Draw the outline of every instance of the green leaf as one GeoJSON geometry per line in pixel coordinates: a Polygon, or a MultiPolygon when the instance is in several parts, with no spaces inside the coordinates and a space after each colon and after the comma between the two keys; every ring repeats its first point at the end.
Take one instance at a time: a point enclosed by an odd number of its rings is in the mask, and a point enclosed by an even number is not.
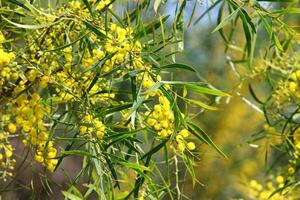
{"type": "Polygon", "coordinates": [[[196,12],[197,2],[198,1],[195,1],[193,7],[192,11],[189,18],[188,25],[187,25],[189,28],[192,22],[192,18],[193,19],[196,12]]]}
{"type": "Polygon", "coordinates": [[[141,165],[133,163],[120,161],[119,163],[124,166],[124,167],[133,169],[141,171],[150,171],[152,170],[148,167],[141,165]]]}
{"type": "Polygon", "coordinates": [[[197,18],[193,24],[195,25],[205,16],[214,8],[220,3],[224,1],[221,0],[219,0],[215,2],[207,9],[197,18]]]}
{"type": "Polygon", "coordinates": [[[31,0],[30,2],[27,0],[25,0],[24,5],[28,8],[29,8],[31,12],[35,15],[42,15],[48,17],[54,18],[58,18],[57,16],[53,15],[50,14],[42,11],[43,10],[40,6],[39,8],[41,9],[36,8],[33,4],[32,2],[34,1],[31,0]]]}
{"type": "Polygon", "coordinates": [[[83,200],[83,199],[71,193],[66,191],[62,191],[63,195],[68,199],[73,200],[83,200]]]}
{"type": "Polygon", "coordinates": [[[208,110],[214,110],[212,111],[220,110],[216,107],[212,106],[206,104],[202,102],[191,99],[189,99],[185,98],[186,101],[193,104],[197,105],[204,108],[208,110]]]}
{"type": "Polygon", "coordinates": [[[100,30],[94,25],[92,23],[85,21],[82,22],[86,25],[86,27],[92,31],[98,36],[101,38],[105,38],[104,39],[108,37],[100,30]]]}
{"type": "Polygon", "coordinates": [[[272,29],[270,25],[268,23],[264,16],[263,16],[258,12],[259,15],[262,21],[265,28],[268,33],[270,38],[272,37],[272,29]]]}
{"type": "Polygon", "coordinates": [[[131,116],[140,106],[141,105],[142,105],[145,99],[143,98],[145,97],[141,97],[137,99],[133,104],[133,105],[127,114],[127,116],[131,116]]]}
{"type": "MultiPolygon", "coordinates": [[[[219,9],[217,21],[219,25],[221,23],[224,9],[225,2],[224,1],[221,5],[220,9],[219,9]]],[[[219,31],[218,31],[220,35],[228,47],[229,44],[230,46],[229,42],[230,43],[225,34],[223,30],[224,29],[219,29],[219,31]]]]}
{"type": "Polygon", "coordinates": [[[148,94],[155,91],[163,85],[163,83],[161,82],[156,82],[156,83],[146,90],[145,93],[148,94]]]}
{"type": "Polygon", "coordinates": [[[211,139],[201,128],[190,122],[187,122],[188,128],[191,133],[199,139],[208,145],[214,148],[222,157],[227,158],[228,158],[225,153],[222,152],[214,143],[211,139]]]}
{"type": "Polygon", "coordinates": [[[240,18],[242,19],[242,23],[246,39],[246,43],[248,55],[252,54],[251,53],[251,47],[252,49],[251,40],[252,42],[251,32],[248,25],[246,18],[243,14],[240,14],[240,18]]]}
{"type": "Polygon", "coordinates": [[[133,136],[139,133],[144,130],[146,129],[144,128],[140,128],[142,129],[136,129],[132,131],[118,132],[114,132],[114,134],[108,135],[107,138],[112,138],[112,139],[116,138],[123,137],[133,136]]]}
{"type": "Polygon", "coordinates": [[[106,147],[106,149],[115,143],[126,139],[130,137],[134,136],[140,133],[141,133],[141,131],[145,130],[144,127],[143,129],[139,129],[132,131],[119,133],[107,136],[109,137],[107,138],[111,138],[113,139],[112,142],[109,143],[106,147]]]}
{"type": "Polygon", "coordinates": [[[81,37],[80,37],[72,42],[69,43],[56,48],[57,49],[49,50],[43,50],[46,52],[51,52],[64,49],[68,47],[73,45],[85,37],[88,33],[83,34],[81,37]]]}
{"type": "Polygon", "coordinates": [[[106,156],[104,157],[108,165],[110,171],[114,179],[114,181],[116,181],[117,186],[120,190],[120,187],[118,179],[117,173],[114,166],[111,161],[109,157],[106,156]]]}
{"type": "Polygon", "coordinates": [[[3,16],[1,16],[4,20],[13,25],[19,28],[28,29],[39,29],[46,28],[55,24],[59,23],[61,21],[59,20],[58,20],[55,22],[47,24],[33,25],[28,25],[16,23],[11,21],[3,16]]]}
{"type": "Polygon", "coordinates": [[[24,3],[20,3],[19,1],[15,0],[6,0],[9,2],[23,8],[29,11],[31,10],[27,7],[26,7],[24,3]]]}
{"type": "Polygon", "coordinates": [[[155,153],[159,151],[159,150],[165,146],[168,141],[168,139],[167,139],[163,141],[159,144],[153,148],[148,152],[141,157],[141,159],[143,159],[150,156],[150,157],[155,153]]]}
{"type": "Polygon", "coordinates": [[[278,38],[273,31],[272,37],[275,45],[280,51],[283,51],[283,48],[278,38]]]}
{"type": "Polygon", "coordinates": [[[279,193],[280,194],[284,193],[285,195],[288,191],[287,192],[286,188],[292,188],[291,186],[295,185],[295,186],[299,184],[299,182],[297,181],[294,181],[290,182],[286,184],[282,187],[280,187],[278,188],[269,195],[268,199],[272,199],[273,196],[279,193]]]}
{"type": "Polygon", "coordinates": [[[250,26],[253,32],[256,33],[256,28],[253,22],[252,23],[252,19],[249,15],[245,9],[241,8],[239,15],[244,18],[246,23],[250,26]]]}
{"type": "Polygon", "coordinates": [[[233,12],[229,15],[224,18],[212,32],[213,33],[217,31],[225,26],[231,21],[236,18],[240,11],[241,7],[238,8],[233,12]]]}
{"type": "MultiPolygon", "coordinates": [[[[185,24],[184,15],[184,9],[186,5],[186,0],[183,0],[180,6],[179,10],[176,15],[173,24],[173,32],[175,36],[175,40],[178,41],[177,44],[177,49],[179,52],[183,51],[184,47],[184,22],[185,24]]],[[[175,60],[175,55],[174,53],[173,60],[175,60]]]]}
{"type": "Polygon", "coordinates": [[[132,107],[133,103],[125,103],[127,104],[118,105],[109,107],[108,109],[107,107],[106,114],[109,114],[124,110],[132,107]]]}
{"type": "Polygon", "coordinates": [[[99,66],[96,73],[95,74],[95,75],[92,81],[87,89],[87,93],[90,91],[97,82],[100,77],[100,75],[101,69],[103,65],[107,59],[108,58],[104,58],[102,59],[98,62],[96,63],[94,67],[95,67],[99,66]]]}
{"type": "Polygon", "coordinates": [[[208,94],[218,96],[231,96],[228,94],[223,92],[216,89],[212,89],[199,86],[194,83],[189,82],[175,81],[162,81],[163,83],[177,86],[182,87],[186,87],[188,89],[198,93],[204,94],[208,94]]]}
{"type": "Polygon", "coordinates": [[[285,13],[283,14],[287,13],[294,14],[299,14],[300,12],[300,8],[292,7],[291,8],[281,9],[283,10],[278,10],[272,13],[285,13]]]}
{"type": "Polygon", "coordinates": [[[89,0],[83,0],[83,1],[85,5],[89,11],[92,17],[94,17],[94,13],[93,13],[90,5],[88,1],[89,0]]]}
{"type": "Polygon", "coordinates": [[[117,200],[124,200],[127,195],[128,195],[129,191],[125,191],[123,192],[119,192],[113,197],[117,200]]]}
{"type": "Polygon", "coordinates": [[[249,82],[248,87],[251,95],[259,104],[263,104],[263,102],[259,99],[255,93],[255,92],[250,83],[249,82]]]}
{"type": "Polygon", "coordinates": [[[189,66],[185,64],[177,63],[172,63],[174,64],[169,64],[158,68],[162,70],[165,69],[183,69],[195,72],[197,72],[194,68],[189,66]]]}

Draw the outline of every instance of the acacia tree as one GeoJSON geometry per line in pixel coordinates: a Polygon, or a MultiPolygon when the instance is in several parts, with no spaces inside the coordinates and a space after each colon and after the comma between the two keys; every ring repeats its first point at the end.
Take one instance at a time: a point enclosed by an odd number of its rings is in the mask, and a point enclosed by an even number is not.
{"type": "Polygon", "coordinates": [[[213,142],[207,133],[192,120],[205,110],[218,110],[213,104],[215,98],[229,98],[230,94],[218,90],[200,76],[194,67],[176,62],[175,55],[184,50],[184,30],[193,23],[197,23],[212,10],[218,9],[218,23],[212,32],[219,32],[224,41],[228,63],[240,79],[240,84],[249,84],[250,93],[259,105],[255,104],[244,98],[249,105],[265,114],[267,123],[265,131],[254,135],[253,142],[270,136],[280,136],[282,142],[272,146],[282,151],[285,158],[292,155],[290,163],[282,162],[287,168],[287,175],[277,177],[278,187],[269,187],[263,190],[262,185],[254,181],[250,183],[252,189],[249,197],[253,199],[282,198],[295,198],[292,189],[298,185],[296,173],[298,169],[297,160],[299,142],[297,120],[298,76],[299,56],[297,52],[299,37],[297,28],[289,25],[289,15],[299,13],[296,3],[291,2],[281,7],[263,7],[260,2],[254,1],[247,2],[230,0],[211,2],[211,6],[198,16],[199,1],[175,1],[174,16],[170,26],[167,21],[169,16],[163,14],[168,1],[131,1],[95,0],[49,1],[5,0],[0,2],[1,25],[0,46],[1,123],[0,130],[1,193],[9,196],[9,191],[19,187],[18,177],[22,177],[22,171],[30,166],[34,167],[41,178],[45,193],[44,197],[36,194],[33,184],[28,181],[33,198],[50,198],[54,195],[52,189],[55,184],[51,175],[64,171],[64,164],[70,162],[68,158],[78,157],[81,164],[79,171],[66,187],[61,186],[57,187],[67,199],[87,199],[95,196],[101,199],[182,199],[187,198],[180,190],[185,179],[178,176],[183,162],[186,172],[192,177],[193,185],[197,183],[194,167],[199,161],[200,152],[198,146],[202,144],[215,149],[223,158],[227,157],[213,142]],[[270,86],[270,96],[263,100],[257,96],[253,84],[256,76],[261,76],[270,86]],[[178,72],[195,73],[199,78],[198,82],[181,81],[178,72]],[[263,26],[269,36],[269,40],[264,47],[256,45],[263,26]],[[244,32],[245,42],[238,46],[235,42],[236,29],[244,32]],[[191,3],[193,8],[186,23],[184,12],[191,3]]]}

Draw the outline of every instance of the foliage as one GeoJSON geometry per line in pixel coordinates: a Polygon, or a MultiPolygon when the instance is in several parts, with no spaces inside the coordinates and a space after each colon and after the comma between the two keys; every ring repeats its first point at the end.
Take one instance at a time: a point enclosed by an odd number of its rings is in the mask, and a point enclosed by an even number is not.
{"type": "MultiPolygon", "coordinates": [[[[62,171],[69,158],[80,157],[81,169],[66,187],[58,187],[65,199],[86,199],[96,196],[100,199],[180,199],[187,198],[181,188],[186,177],[178,177],[184,163],[185,174],[190,174],[193,187],[198,181],[194,169],[201,157],[200,144],[206,144],[225,159],[230,159],[213,141],[194,119],[205,110],[220,110],[213,103],[223,99],[240,98],[255,110],[264,114],[266,122],[261,131],[253,135],[248,143],[254,146],[262,144],[266,147],[265,163],[270,174],[268,183],[260,184],[254,180],[249,180],[250,188],[243,195],[251,199],[297,199],[300,141],[299,136],[299,58],[299,22],[293,21],[300,12],[296,2],[276,2],[267,6],[259,1],[220,0],[211,2],[207,10],[198,14],[198,6],[204,2],[180,0],[173,2],[175,7],[168,7],[170,1],[154,0],[132,1],[94,0],[48,1],[6,0],[1,2],[0,45],[0,112],[1,120],[0,131],[1,193],[8,192],[28,165],[35,165],[47,186],[52,174],[62,171]],[[176,55],[184,50],[184,34],[186,28],[203,20],[211,12],[217,12],[217,23],[211,34],[218,32],[224,42],[226,61],[239,80],[238,89],[246,85],[249,89],[245,98],[238,90],[228,94],[217,89],[199,75],[194,67],[176,62],[176,55]],[[182,81],[183,74],[196,74],[198,81],[182,81]],[[267,87],[263,95],[258,95],[257,88],[267,87]],[[171,10],[174,16],[164,15],[166,10],[171,10]],[[22,152],[16,149],[22,145],[22,152]]],[[[45,189],[51,199],[51,185],[45,189]]],[[[34,197],[34,186],[31,193],[34,197]]]]}
{"type": "MultiPolygon", "coordinates": [[[[178,158],[182,159],[186,165],[189,173],[195,179],[193,168],[197,159],[196,141],[210,145],[224,156],[205,132],[194,124],[190,119],[196,114],[184,113],[190,106],[213,110],[217,109],[205,103],[207,96],[229,96],[205,83],[184,82],[172,80],[170,69],[178,69],[184,71],[195,71],[192,67],[180,64],[172,64],[163,50],[171,43],[177,42],[173,33],[164,33],[164,17],[145,22],[140,13],[148,11],[149,1],[138,4],[123,17],[115,13],[113,1],[88,1],[51,2],[4,1],[1,12],[1,83],[1,179],[8,183],[2,188],[2,192],[8,190],[16,175],[14,171],[17,156],[11,140],[21,141],[24,148],[35,161],[45,168],[44,173],[57,172],[68,156],[81,156],[82,169],[66,190],[62,191],[64,196],[71,199],[82,199],[96,194],[100,199],[147,198],[161,199],[165,196],[181,196],[178,180],[172,181],[171,176],[167,177],[161,175],[173,165],[178,169],[178,158]],[[161,170],[153,156],[163,151],[165,168],[161,170]],[[77,188],[80,179],[86,181],[84,185],[88,188],[82,195],[77,188]],[[188,96],[193,93],[199,94],[203,100],[194,100],[188,96]],[[184,102],[185,106],[179,106],[178,101],[184,102]],[[183,94],[179,93],[183,87],[183,94]]],[[[25,164],[33,161],[26,155],[17,167],[18,174],[25,164]]]]}

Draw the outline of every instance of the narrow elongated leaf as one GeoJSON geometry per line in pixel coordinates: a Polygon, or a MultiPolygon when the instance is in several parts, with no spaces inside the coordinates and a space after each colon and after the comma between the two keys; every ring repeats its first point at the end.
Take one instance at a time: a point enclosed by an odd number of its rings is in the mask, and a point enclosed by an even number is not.
{"type": "Polygon", "coordinates": [[[259,12],[259,15],[267,32],[268,32],[270,39],[272,36],[272,29],[270,25],[268,23],[264,16],[262,16],[259,12]]]}
{"type": "Polygon", "coordinates": [[[129,111],[129,113],[127,115],[129,116],[133,114],[140,106],[144,101],[144,97],[141,97],[137,99],[138,100],[134,102],[133,105],[129,111]]]}
{"type": "Polygon", "coordinates": [[[164,147],[165,145],[168,141],[168,139],[167,139],[163,141],[159,144],[153,148],[148,152],[141,157],[141,159],[142,159],[146,158],[150,156],[150,157],[155,153],[164,147]]]}
{"type": "Polygon", "coordinates": [[[85,37],[88,33],[86,33],[84,34],[80,37],[72,42],[69,43],[56,48],[52,50],[45,50],[45,52],[51,52],[61,50],[73,45],[85,37]]]}
{"type": "Polygon", "coordinates": [[[85,21],[84,22],[84,23],[88,29],[89,29],[95,33],[95,34],[101,38],[107,38],[107,36],[100,30],[94,25],[92,23],[85,21]]]}
{"type": "Polygon", "coordinates": [[[197,18],[193,24],[195,25],[205,16],[214,8],[220,3],[223,1],[221,0],[219,0],[215,2],[207,9],[197,18]]]}
{"type": "Polygon", "coordinates": [[[239,16],[240,14],[240,16],[243,15],[243,17],[248,25],[249,25],[254,33],[256,33],[256,28],[254,24],[251,19],[251,18],[245,9],[241,8],[239,16]]]}
{"type": "Polygon", "coordinates": [[[107,109],[106,112],[108,114],[114,113],[120,111],[131,108],[133,104],[134,103],[125,103],[127,104],[113,106],[107,109]]]}
{"type": "Polygon", "coordinates": [[[27,7],[26,7],[24,3],[20,3],[19,1],[15,0],[6,0],[9,2],[23,8],[29,11],[31,10],[27,7]]]}
{"type": "Polygon", "coordinates": [[[183,69],[195,72],[197,72],[194,68],[189,66],[185,64],[175,63],[171,64],[169,64],[158,68],[163,70],[164,69],[183,69]]]}
{"type": "Polygon", "coordinates": [[[231,96],[228,94],[223,92],[216,89],[212,89],[199,86],[194,83],[189,82],[173,81],[161,81],[166,84],[175,85],[181,87],[186,87],[188,89],[198,93],[204,94],[208,94],[218,96],[231,96]]]}
{"type": "Polygon", "coordinates": [[[108,165],[110,171],[114,179],[115,182],[116,180],[116,184],[119,189],[120,189],[120,185],[119,185],[117,173],[114,166],[111,161],[110,158],[109,158],[105,156],[105,159],[108,165]]]}
{"type": "Polygon", "coordinates": [[[87,89],[87,93],[90,91],[97,82],[100,77],[100,74],[102,66],[106,60],[104,57],[102,60],[101,60],[97,63],[96,63],[95,67],[98,66],[99,66],[96,73],[95,74],[95,75],[92,81],[87,89]]]}
{"type": "Polygon", "coordinates": [[[148,167],[141,165],[133,163],[125,162],[120,161],[119,163],[125,167],[141,171],[150,171],[152,170],[148,167]]]}
{"type": "Polygon", "coordinates": [[[55,22],[47,24],[31,25],[21,24],[13,22],[3,16],[1,16],[4,20],[13,25],[19,28],[28,29],[40,29],[45,28],[51,26],[60,22],[60,20],[58,20],[55,22]]]}
{"type": "Polygon", "coordinates": [[[66,191],[62,191],[63,195],[68,199],[73,200],[83,200],[83,199],[71,193],[66,191]]]}
{"type": "Polygon", "coordinates": [[[83,1],[85,5],[89,11],[92,17],[94,17],[94,12],[93,14],[92,9],[89,2],[87,1],[89,0],[83,0],[83,1]]]}
{"type": "Polygon", "coordinates": [[[290,8],[288,8],[280,10],[275,11],[272,13],[280,13],[284,14],[288,13],[293,14],[299,14],[300,12],[300,8],[292,7],[290,8]]]}
{"type": "Polygon", "coordinates": [[[242,13],[240,16],[242,20],[243,27],[246,39],[246,43],[248,55],[252,54],[251,53],[251,47],[252,49],[251,40],[252,42],[251,32],[249,28],[248,24],[246,20],[246,18],[242,13]]]}
{"type": "Polygon", "coordinates": [[[191,99],[185,99],[187,102],[197,105],[204,108],[208,110],[214,110],[212,111],[220,110],[216,107],[212,106],[206,104],[202,102],[191,99]]]}
{"type": "Polygon", "coordinates": [[[271,36],[273,36],[273,40],[276,47],[281,51],[283,51],[283,48],[278,38],[273,31],[273,35],[271,36]]]}
{"type": "Polygon", "coordinates": [[[213,33],[217,31],[225,26],[231,21],[236,18],[238,14],[240,11],[240,7],[233,11],[230,15],[229,15],[224,18],[221,22],[212,32],[213,33]]]}
{"type": "Polygon", "coordinates": [[[195,136],[202,141],[215,149],[222,157],[227,158],[226,154],[217,147],[212,140],[201,128],[190,122],[187,122],[188,127],[190,132],[195,136]]]}

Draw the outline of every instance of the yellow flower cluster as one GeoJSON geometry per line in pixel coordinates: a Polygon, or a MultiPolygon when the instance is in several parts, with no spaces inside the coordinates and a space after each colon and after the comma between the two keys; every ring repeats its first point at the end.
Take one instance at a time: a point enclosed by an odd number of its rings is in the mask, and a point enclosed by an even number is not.
{"type": "MultiPolygon", "coordinates": [[[[83,3],[83,2],[79,0],[70,0],[68,4],[69,8],[71,8],[77,15],[82,17],[87,18],[89,17],[89,11],[83,3]]],[[[97,4],[97,0],[88,0],[88,2],[91,6],[95,6],[95,10],[97,11],[101,11],[105,9],[106,8],[111,10],[112,9],[112,5],[111,0],[100,0],[97,4]]]]}
{"type": "MultiPolygon", "coordinates": [[[[120,67],[119,73],[122,75],[135,68],[144,68],[144,64],[141,58],[142,45],[137,41],[133,41],[133,32],[131,28],[122,28],[112,22],[108,31],[106,31],[102,24],[98,26],[99,30],[108,37],[104,39],[98,39],[94,33],[90,33],[90,39],[93,43],[93,48],[89,51],[84,52],[83,55],[78,55],[77,51],[71,47],[65,48],[59,52],[44,53],[40,53],[41,48],[52,50],[64,45],[63,33],[64,25],[60,23],[51,28],[46,35],[42,44],[31,45],[29,55],[24,55],[24,59],[29,60],[33,63],[37,63],[39,67],[30,70],[26,75],[28,80],[32,82],[36,80],[43,89],[50,84],[55,87],[59,100],[64,102],[77,100],[85,95],[87,89],[95,76],[95,69],[100,67],[91,67],[107,55],[112,55],[105,62],[101,70],[105,73],[116,67],[120,67]]],[[[92,94],[98,92],[98,94],[89,99],[93,104],[102,100],[107,101],[108,98],[114,98],[114,94],[110,93],[100,93],[100,91],[108,87],[108,81],[100,76],[94,86],[90,89],[89,93],[92,94]]],[[[67,35],[75,40],[80,36],[80,30],[86,25],[78,23],[74,31],[72,31],[72,36],[67,35]]],[[[33,38],[29,38],[28,43],[32,43],[33,38]]],[[[72,2],[73,6],[77,3],[72,2]]]]}
{"type": "Polygon", "coordinates": [[[278,108],[281,108],[286,102],[290,102],[291,98],[291,91],[289,87],[289,82],[280,80],[281,81],[278,81],[276,90],[274,92],[272,95],[274,105],[278,108]]]}
{"type": "MultiPolygon", "coordinates": [[[[96,4],[95,10],[99,10],[100,11],[107,6],[108,6],[109,9],[113,9],[112,8],[111,0],[100,0],[97,5],[96,4]]],[[[84,10],[82,9],[84,5],[83,6],[82,1],[76,0],[72,0],[74,1],[70,1],[69,4],[70,8],[74,9],[75,10],[84,10]]],[[[98,1],[96,0],[88,0],[88,3],[93,4],[94,4],[98,1]]]]}
{"type": "Polygon", "coordinates": [[[35,158],[38,162],[47,167],[51,171],[53,171],[57,163],[56,154],[56,150],[53,146],[53,142],[50,140],[47,128],[45,127],[45,123],[44,119],[46,115],[50,113],[50,108],[41,104],[39,101],[41,96],[37,93],[33,93],[30,98],[26,93],[22,93],[15,101],[15,105],[13,108],[13,113],[15,113],[15,121],[16,125],[11,122],[8,126],[8,130],[11,132],[16,132],[17,127],[21,129],[23,139],[22,141],[25,146],[36,147],[35,158]]]}
{"type": "Polygon", "coordinates": [[[92,52],[92,54],[88,52],[84,55],[84,57],[82,61],[82,67],[83,65],[84,69],[86,69],[94,64],[98,61],[104,58],[105,54],[101,49],[93,49],[92,52]]]}
{"type": "Polygon", "coordinates": [[[298,98],[300,98],[300,89],[299,85],[300,77],[300,70],[296,70],[298,71],[293,72],[290,77],[291,80],[290,80],[288,84],[289,84],[289,89],[290,93],[298,98]]]}
{"type": "Polygon", "coordinates": [[[85,6],[81,0],[70,0],[68,4],[68,8],[71,8],[75,15],[77,15],[83,18],[88,18],[89,16],[89,11],[85,6]]]}
{"type": "Polygon", "coordinates": [[[195,149],[196,148],[194,143],[192,142],[187,142],[186,139],[190,136],[190,132],[186,129],[184,129],[179,132],[179,133],[176,137],[177,148],[180,153],[182,153],[187,149],[191,151],[195,149]]]}
{"type": "Polygon", "coordinates": [[[11,172],[14,168],[14,167],[16,160],[12,158],[13,152],[13,148],[8,138],[9,137],[9,133],[5,131],[1,131],[0,134],[0,180],[6,181],[7,177],[8,176],[12,176],[12,172],[11,172]]]}
{"type": "MultiPolygon", "coordinates": [[[[109,9],[113,9],[112,8],[111,0],[100,0],[100,1],[96,7],[96,10],[101,10],[107,6],[108,6],[109,9]]],[[[90,0],[90,2],[95,3],[95,0],[90,0]]]]}
{"type": "MultiPolygon", "coordinates": [[[[92,81],[94,74],[90,71],[85,72],[86,69],[104,57],[104,52],[99,49],[93,49],[92,53],[86,53],[82,59],[82,64],[83,70],[74,68],[73,59],[74,61],[74,55],[73,49],[69,47],[62,50],[62,55],[64,59],[64,65],[62,68],[59,64],[60,60],[54,55],[50,56],[46,55],[41,56],[37,61],[35,57],[32,61],[40,64],[41,68],[31,69],[27,74],[27,79],[32,82],[38,79],[39,86],[42,88],[46,88],[50,84],[55,87],[55,91],[57,92],[58,98],[59,101],[64,102],[73,101],[79,98],[86,92],[85,89],[89,86],[92,81]],[[50,63],[50,65],[45,65],[45,63],[50,63]]],[[[90,93],[100,92],[99,91],[106,87],[105,79],[99,77],[98,83],[91,88],[90,93]]],[[[90,99],[93,104],[98,100],[100,100],[104,97],[111,97],[111,93],[105,93],[94,97],[90,99]]],[[[31,55],[36,54],[37,48],[31,48],[31,55]]]]}
{"type": "Polygon", "coordinates": [[[272,98],[272,106],[276,109],[280,109],[295,103],[300,97],[300,89],[299,84],[300,72],[299,68],[300,68],[300,52],[292,52],[294,53],[288,52],[283,52],[281,56],[273,56],[270,60],[265,56],[261,56],[257,58],[254,64],[254,68],[253,72],[249,77],[253,78],[259,75],[267,81],[271,76],[274,82],[270,81],[271,87],[276,87],[273,91],[272,98]]]}
{"type": "Polygon", "coordinates": [[[15,58],[15,54],[13,52],[9,52],[9,53],[5,50],[2,44],[5,40],[5,39],[2,33],[0,31],[0,87],[2,87],[4,85],[5,81],[11,79],[11,78],[15,79],[17,78],[17,74],[16,72],[12,70],[12,66],[16,64],[12,62],[15,58]]]}
{"type": "MultiPolygon", "coordinates": [[[[148,90],[155,85],[156,82],[154,81],[148,72],[144,72],[146,73],[140,74],[137,78],[140,82],[141,80],[141,82],[143,86],[146,91],[148,90]]],[[[150,97],[159,96],[161,95],[160,91],[158,89],[154,89],[156,90],[150,91],[147,95],[146,93],[146,97],[147,99],[150,95],[150,97]]],[[[157,81],[161,81],[161,79],[162,79],[160,75],[157,75],[156,78],[157,81]]],[[[170,89],[169,85],[165,85],[166,89],[170,89]]],[[[147,68],[149,69],[150,67],[148,66],[147,68]]]]}
{"type": "MultiPolygon", "coordinates": [[[[137,41],[133,41],[133,30],[130,28],[124,28],[120,27],[113,23],[112,22],[108,30],[110,30],[107,35],[108,38],[104,46],[105,51],[109,54],[113,56],[105,62],[104,66],[103,67],[103,71],[106,72],[110,71],[113,67],[121,65],[125,60],[132,60],[133,62],[133,66],[130,66],[130,63],[125,63],[125,68],[129,69],[136,68],[142,68],[143,66],[143,62],[140,56],[141,51],[142,49],[142,45],[137,41]]],[[[127,71],[122,69],[123,73],[127,71]]]]}
{"type": "Polygon", "coordinates": [[[55,147],[53,146],[53,142],[51,141],[40,140],[42,141],[37,145],[37,149],[35,155],[35,160],[40,163],[44,166],[50,171],[54,171],[55,168],[57,164],[58,160],[56,157],[57,151],[55,147]]]}
{"type": "MultiPolygon", "coordinates": [[[[147,125],[153,127],[159,137],[166,138],[174,133],[174,114],[171,107],[169,100],[162,94],[160,90],[157,89],[152,91],[148,94],[146,94],[146,99],[149,96],[158,96],[159,103],[155,105],[152,112],[145,112],[147,125]]],[[[187,149],[191,151],[196,148],[195,143],[186,141],[191,134],[187,129],[183,129],[175,136],[176,148],[179,153],[183,153],[187,149]]],[[[142,84],[146,90],[150,88],[156,83],[148,73],[144,73],[144,77],[138,79],[142,81],[142,84]]],[[[156,78],[159,81],[161,81],[161,78],[158,74],[156,78]]],[[[168,91],[170,89],[169,85],[165,85],[168,91]]],[[[173,145],[170,146],[173,148],[173,145]]]]}
{"type": "Polygon", "coordinates": [[[255,180],[251,180],[249,184],[249,194],[251,199],[260,200],[293,200],[295,199],[291,193],[288,193],[291,188],[287,187],[283,190],[283,191],[275,193],[272,197],[270,197],[273,192],[280,188],[282,188],[284,185],[285,180],[283,176],[278,176],[270,180],[275,179],[274,181],[270,181],[264,186],[260,184],[255,180]]]}
{"type": "Polygon", "coordinates": [[[157,131],[157,135],[161,137],[166,137],[172,134],[173,133],[174,125],[174,114],[171,108],[169,100],[165,97],[163,96],[159,96],[159,104],[156,104],[152,113],[149,112],[149,111],[144,114],[147,116],[147,124],[151,126],[157,131]]]}
{"type": "MultiPolygon", "coordinates": [[[[113,55],[104,64],[102,71],[106,72],[118,65],[132,59],[132,66],[136,67],[140,60],[141,45],[138,41],[133,42],[132,29],[128,28],[122,28],[112,23],[110,27],[109,31],[105,31],[103,23],[98,27],[101,32],[108,36],[105,40],[97,38],[96,34],[89,32],[89,41],[93,44],[90,50],[78,55],[78,48],[80,41],[73,45],[76,47],[71,46],[56,51],[55,49],[60,47],[66,44],[66,38],[74,41],[81,37],[82,29],[87,27],[81,22],[76,24],[71,19],[67,23],[63,20],[47,29],[47,34],[43,35],[38,31],[34,31],[25,39],[28,46],[18,59],[27,65],[23,66],[19,65],[15,62],[15,54],[6,50],[2,44],[5,40],[4,36],[0,33],[0,80],[1,92],[6,81],[10,81],[7,87],[9,98],[5,99],[5,113],[14,113],[5,125],[5,128],[9,133],[16,134],[21,138],[24,145],[33,150],[35,160],[51,171],[53,171],[57,163],[57,151],[45,125],[46,115],[50,115],[50,109],[41,103],[40,91],[44,92],[48,88],[54,89],[53,99],[57,102],[62,103],[66,103],[70,101],[78,100],[84,96],[89,88],[89,102],[95,104],[101,101],[108,103],[115,97],[110,91],[106,92],[100,92],[103,90],[107,90],[109,82],[106,78],[100,77],[93,87],[89,87],[92,81],[95,76],[96,70],[89,68],[109,54],[113,55]],[[74,30],[67,33],[70,22],[74,30]]],[[[39,15],[36,20],[40,23],[53,23],[56,16],[64,15],[66,9],[76,12],[79,17],[90,18],[88,9],[84,5],[82,1],[71,1],[56,11],[49,9],[49,16],[39,15]]],[[[90,116],[84,116],[84,125],[80,127],[80,132],[92,134],[96,138],[101,139],[105,132],[105,125],[98,119],[94,119],[90,116]]],[[[111,1],[99,1],[89,0],[89,3],[94,4],[96,10],[101,10],[105,7],[111,8],[111,1]]],[[[7,146],[2,156],[2,162],[9,161],[8,157],[4,158],[5,151],[8,156],[12,149],[7,146]]],[[[127,70],[132,68],[128,62],[126,67],[122,69],[123,73],[127,70]]],[[[143,64],[138,66],[142,68],[143,64]]],[[[1,173],[5,171],[0,170],[1,173]]]]}
{"type": "MultiPolygon", "coordinates": [[[[62,8],[55,11],[49,8],[47,16],[37,13],[36,20],[40,24],[54,23],[49,27],[32,32],[26,39],[26,48],[16,54],[21,56],[15,59],[15,54],[0,47],[0,81],[11,78],[10,89],[11,93],[6,102],[8,107],[7,112],[14,114],[5,126],[5,130],[12,134],[16,134],[21,138],[24,145],[32,150],[36,161],[52,172],[55,168],[58,160],[55,145],[55,135],[50,135],[46,122],[51,125],[51,118],[47,118],[51,113],[50,107],[43,104],[49,100],[54,109],[60,109],[69,104],[79,102],[80,108],[84,108],[84,113],[88,113],[89,106],[106,107],[114,106],[119,100],[115,99],[114,86],[119,84],[118,79],[127,81],[127,73],[137,71],[135,84],[143,90],[140,94],[147,98],[152,97],[158,97],[158,102],[154,107],[153,112],[146,112],[147,118],[146,123],[154,129],[159,137],[169,137],[174,131],[174,115],[169,101],[158,89],[148,90],[162,80],[159,75],[152,73],[152,66],[146,63],[142,58],[143,45],[134,37],[134,30],[129,27],[122,27],[112,22],[105,25],[101,10],[106,8],[111,9],[111,0],[88,0],[92,7],[93,11],[99,20],[95,20],[90,14],[83,1],[78,0],[62,4],[62,8]],[[86,23],[92,24],[97,31],[89,28],[86,23]],[[18,60],[18,65],[11,61],[18,60]],[[103,65],[97,65],[103,60],[103,65]],[[16,69],[13,69],[12,65],[16,65],[16,69]]],[[[87,136],[93,139],[102,139],[105,134],[107,126],[99,118],[95,118],[92,114],[85,114],[79,128],[82,136],[87,136]]],[[[187,130],[181,130],[176,139],[178,148],[182,153],[185,149],[194,150],[196,145],[192,142],[185,142],[189,134],[187,130]]],[[[0,33],[0,43],[6,40],[0,33]]],[[[163,85],[168,91],[171,86],[163,85]]]]}
{"type": "Polygon", "coordinates": [[[92,115],[88,114],[83,117],[83,124],[85,125],[81,125],[80,128],[80,133],[83,135],[88,135],[92,137],[93,138],[102,139],[105,133],[105,128],[106,128],[104,124],[98,119],[94,119],[92,115]]]}

